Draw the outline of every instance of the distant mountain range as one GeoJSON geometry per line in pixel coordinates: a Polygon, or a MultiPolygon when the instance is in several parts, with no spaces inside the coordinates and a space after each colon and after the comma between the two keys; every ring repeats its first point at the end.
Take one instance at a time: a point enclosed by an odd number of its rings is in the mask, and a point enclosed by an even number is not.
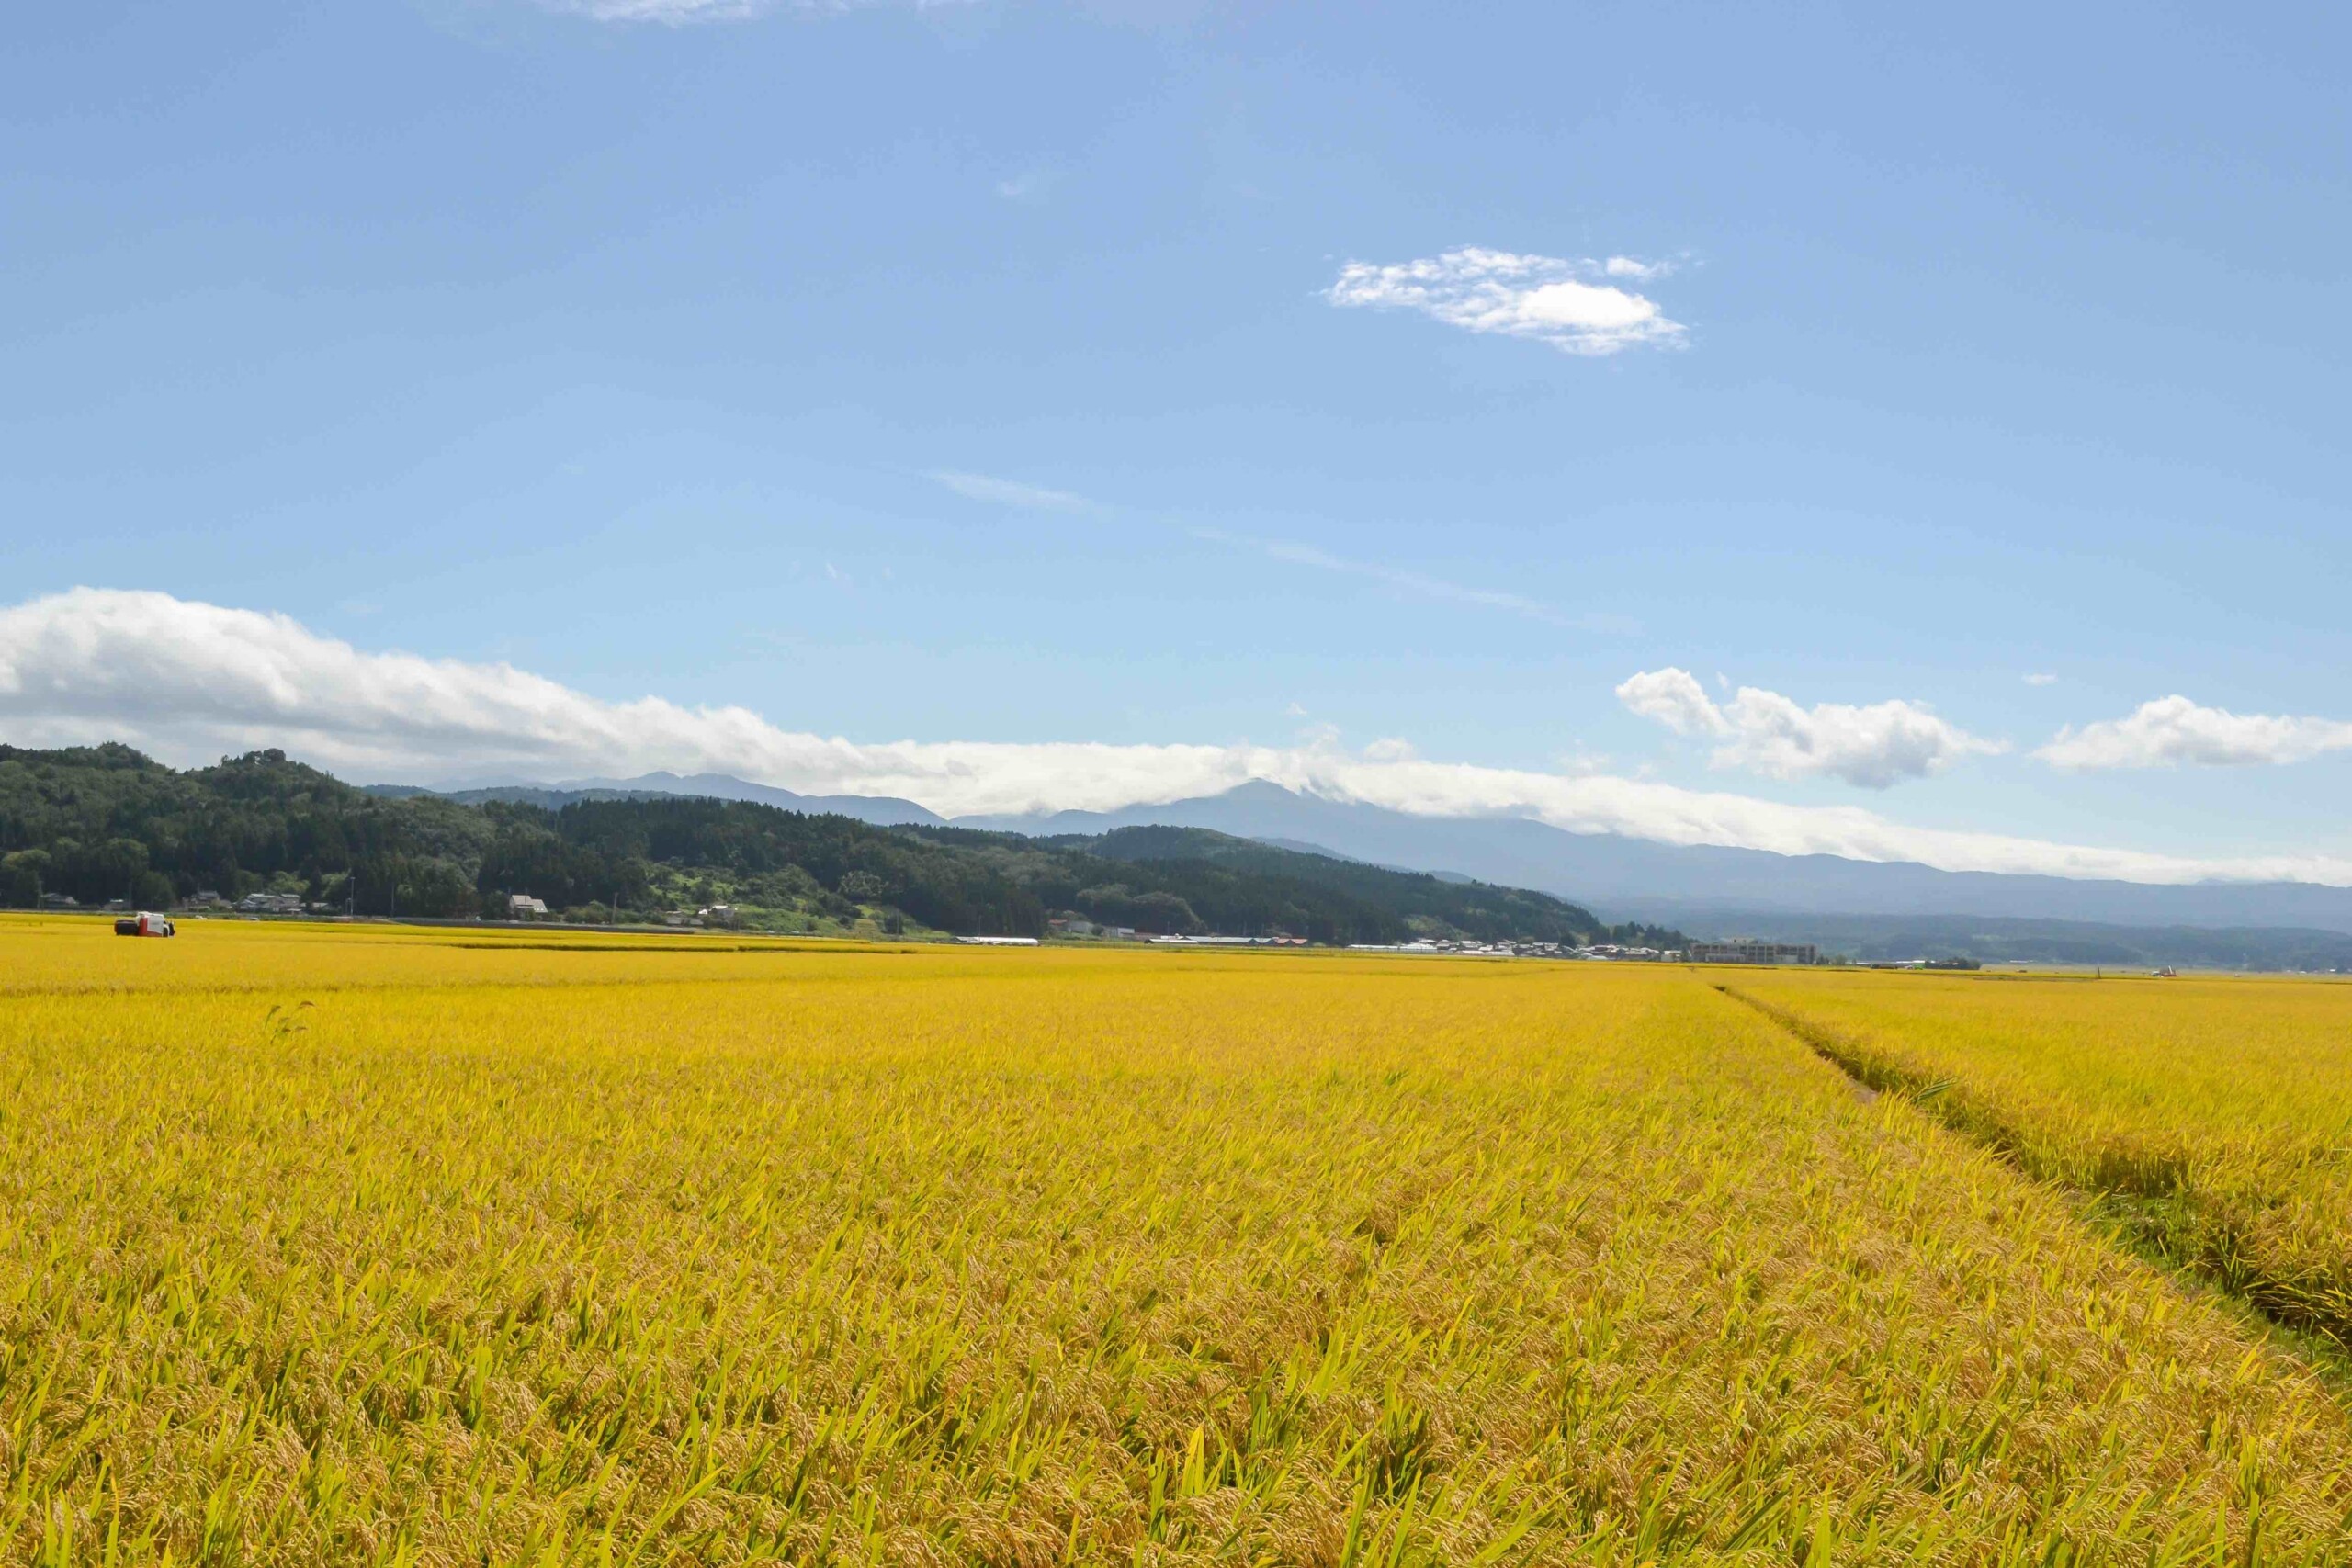
{"type": "Polygon", "coordinates": [[[2352,934],[2305,928],[2144,926],[1967,915],[1849,915],[1717,908],[1700,918],[1699,928],[1713,934],[1738,933],[1774,942],[1803,942],[1864,963],[1967,955],[1989,964],[2014,962],[2129,968],[2164,966],[2211,969],[2352,973],[2352,934]]]}
{"type": "Polygon", "coordinates": [[[723,774],[705,773],[688,776],[660,771],[629,779],[590,778],[546,784],[514,781],[492,782],[427,790],[414,785],[365,785],[368,793],[395,798],[432,793],[466,804],[501,801],[558,809],[579,801],[681,797],[705,797],[754,802],[805,813],[839,815],[879,826],[944,826],[947,819],[913,802],[898,798],[849,795],[808,795],[723,774]]]}
{"type": "Polygon", "coordinates": [[[2298,883],[2155,885],[2029,875],[1949,872],[1913,863],[1881,863],[1714,846],[1679,846],[1613,835],[1572,833],[1522,818],[1432,818],[1306,796],[1271,784],[1251,782],[1219,795],[1113,812],[958,819],[960,824],[1033,833],[1091,832],[1143,822],[1197,827],[1408,869],[1453,873],[1572,897],[1606,917],[1714,927],[1721,919],[1763,913],[1871,916],[1974,916],[2144,927],[2291,927],[2352,933],[2352,889],[2298,883]]]}
{"type": "MultiPolygon", "coordinates": [[[[1712,935],[1747,934],[1804,942],[1869,959],[1961,951],[1991,960],[2308,968],[2352,967],[2352,889],[2298,883],[2158,885],[1939,870],[1917,863],[1880,863],[1716,846],[1679,846],[1609,834],[1577,834],[1521,818],[1440,818],[1322,799],[1255,781],[1221,794],[1114,811],[964,817],[953,826],[1035,835],[1092,834],[1147,825],[1204,829],[1286,849],[1441,877],[1527,887],[1579,902],[1608,920],[1665,923],[1712,935]]],[[[571,800],[654,795],[709,795],[849,816],[873,824],[939,826],[944,818],[910,800],[848,795],[808,796],[718,774],[652,773],[631,779],[578,780],[554,785],[509,784],[450,792],[458,800],[509,799],[558,807],[571,800]]]]}

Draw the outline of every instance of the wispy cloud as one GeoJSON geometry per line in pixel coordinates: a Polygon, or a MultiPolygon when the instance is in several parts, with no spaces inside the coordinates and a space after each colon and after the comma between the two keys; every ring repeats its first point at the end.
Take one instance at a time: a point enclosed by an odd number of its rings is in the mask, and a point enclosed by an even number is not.
{"type": "Polygon", "coordinates": [[[185,601],[162,593],[80,589],[0,609],[0,735],[34,747],[122,739],[174,762],[199,762],[258,746],[277,746],[351,777],[399,781],[502,773],[554,777],[651,772],[723,772],[808,792],[901,795],[949,815],[1115,808],[1215,793],[1257,778],[1335,799],[1435,817],[1523,817],[1575,831],[1878,860],[1912,860],[1949,869],[2184,882],[2214,878],[2306,880],[2352,886],[2352,861],[2318,856],[2198,858],[1914,827],[1855,807],[1802,807],[1602,773],[1588,776],[1346,752],[1327,734],[1291,746],[913,741],[866,743],[783,729],[742,706],[687,707],[657,696],[609,702],[511,666],[365,651],[277,615],[185,601]]]}
{"type": "Polygon", "coordinates": [[[1315,546],[1290,541],[1256,538],[1207,528],[1191,529],[1194,538],[1251,549],[1279,562],[1367,579],[1419,597],[1502,610],[1555,626],[1607,635],[1628,635],[1639,631],[1639,624],[1626,617],[1603,614],[1573,615],[1516,592],[1477,587],[1406,569],[1339,556],[1315,546]]]}
{"type": "Polygon", "coordinates": [[[2007,744],[1973,736],[1912,701],[1892,700],[1866,705],[1823,704],[1808,708],[1770,691],[1741,686],[1729,703],[1719,706],[1690,671],[1671,667],[1635,674],[1615,689],[1625,707],[1681,735],[1716,741],[1711,761],[1717,767],[1742,769],[1781,780],[1827,774],[1865,788],[1881,789],[1940,772],[1965,756],[2004,752],[2007,744]]]}
{"type": "Polygon", "coordinates": [[[772,13],[819,18],[891,4],[921,11],[969,2],[966,0],[539,0],[544,8],[612,23],[646,23],[673,26],[746,20],[772,13]]]}
{"type": "Polygon", "coordinates": [[[973,501],[1023,509],[1077,513],[1096,510],[1093,502],[1074,493],[1027,483],[962,471],[936,471],[929,477],[953,491],[973,501]]]}
{"type": "MultiPolygon", "coordinates": [[[[1316,547],[1290,541],[1234,540],[1253,546],[1270,558],[1282,562],[1364,578],[1421,596],[1500,609],[1556,624],[1565,624],[1565,618],[1546,604],[1510,592],[1483,589],[1407,570],[1340,557],[1316,547]]],[[[1202,537],[1217,538],[1217,535],[1204,532],[1202,537]]]]}
{"type": "Polygon", "coordinates": [[[1577,355],[1602,356],[1642,346],[1675,346],[1686,340],[1687,328],[1667,317],[1655,301],[1619,284],[1649,282],[1670,272],[1672,264],[1643,262],[1630,257],[1574,260],[1468,247],[1450,250],[1435,257],[1388,265],[1350,261],[1324,297],[1336,306],[1414,310],[1464,330],[1532,339],[1577,355]]]}
{"type": "Polygon", "coordinates": [[[1059,177],[1057,171],[1040,168],[1027,170],[997,182],[995,188],[997,194],[1007,200],[1026,203],[1041,202],[1048,197],[1059,177]]]}
{"type": "MultiPolygon", "coordinates": [[[[1516,592],[1481,588],[1404,568],[1344,557],[1305,543],[1238,535],[1214,527],[1184,527],[1193,538],[1251,550],[1281,563],[1368,579],[1418,597],[1500,610],[1559,626],[1602,635],[1633,635],[1640,630],[1639,623],[1623,615],[1603,613],[1570,614],[1516,592]]],[[[966,471],[940,469],[929,477],[953,491],[975,502],[1020,509],[1080,513],[1120,513],[1130,510],[1102,504],[1073,492],[966,471]]],[[[1184,526],[1179,518],[1143,512],[1133,514],[1170,526],[1184,526]]]]}
{"type": "Polygon", "coordinates": [[[2036,687],[2046,687],[2056,683],[2059,678],[2056,674],[2044,672],[2026,673],[2022,678],[2026,684],[2036,687]]]}
{"type": "Polygon", "coordinates": [[[675,26],[711,22],[745,20],[778,7],[774,0],[540,0],[545,8],[602,21],[622,23],[653,23],[675,26]]]}
{"type": "Polygon", "coordinates": [[[2065,728],[2034,755],[2058,767],[2073,771],[2166,767],[2180,765],[2258,765],[2300,762],[2333,751],[2352,750],[2352,723],[2312,716],[2244,715],[2202,705],[2176,694],[2145,703],[2127,717],[2065,728]]]}

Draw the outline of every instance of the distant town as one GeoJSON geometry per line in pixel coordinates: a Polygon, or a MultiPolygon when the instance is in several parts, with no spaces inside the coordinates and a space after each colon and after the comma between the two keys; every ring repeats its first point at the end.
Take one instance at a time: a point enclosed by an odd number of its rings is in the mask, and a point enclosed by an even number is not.
{"type": "MultiPolygon", "coordinates": [[[[1170,934],[1141,932],[1132,926],[1098,922],[1073,913],[1046,920],[1047,937],[964,935],[950,939],[961,945],[1033,947],[1050,942],[1125,942],[1162,947],[1255,948],[1338,948],[1346,952],[1617,963],[1671,963],[1802,966],[1854,964],[1842,954],[1823,955],[1816,944],[1744,939],[1690,942],[1680,948],[1601,942],[1580,944],[1555,942],[1419,939],[1396,942],[1327,943],[1291,934],[1170,934]]],[[[212,889],[200,889],[174,906],[180,912],[198,915],[345,919],[353,918],[347,907],[288,893],[255,892],[230,900],[212,889]]],[[[679,931],[740,930],[740,911],[728,904],[662,911],[649,926],[679,931]]],[[[40,895],[38,908],[50,912],[125,916],[139,912],[121,897],[86,906],[68,894],[40,895]]],[[[506,919],[489,924],[567,923],[535,896],[517,894],[506,897],[506,919]]],[[[1918,958],[1862,963],[1857,966],[1878,969],[1974,970],[1982,966],[1971,958],[1918,958]]],[[[452,924],[444,918],[413,917],[424,924],[452,924]]]]}
{"type": "MultiPolygon", "coordinates": [[[[1816,944],[1743,939],[1691,942],[1680,948],[1600,942],[1581,945],[1557,942],[1419,939],[1392,943],[1363,942],[1342,944],[1347,952],[1626,963],[1738,964],[1803,967],[1851,962],[1834,954],[1825,960],[1816,944]]],[[[1097,922],[1074,913],[1046,920],[1048,941],[1130,942],[1161,947],[1304,948],[1333,946],[1292,934],[1167,934],[1140,932],[1133,926],[1097,922]]],[[[213,890],[201,888],[176,905],[183,912],[266,917],[349,918],[346,908],[290,893],[254,892],[231,901],[213,890]]],[[[734,908],[719,904],[662,912],[657,923],[671,929],[732,929],[738,922],[734,908]]],[[[51,912],[122,915],[133,912],[127,900],[117,898],[86,907],[68,894],[41,895],[39,907],[51,912]]],[[[530,895],[508,895],[506,924],[554,920],[545,901],[530,895]]],[[[1976,969],[1972,960],[1919,958],[1862,964],[1879,969],[1976,969]]],[[[963,945],[1039,947],[1035,937],[967,935],[953,939],[963,945]]]]}

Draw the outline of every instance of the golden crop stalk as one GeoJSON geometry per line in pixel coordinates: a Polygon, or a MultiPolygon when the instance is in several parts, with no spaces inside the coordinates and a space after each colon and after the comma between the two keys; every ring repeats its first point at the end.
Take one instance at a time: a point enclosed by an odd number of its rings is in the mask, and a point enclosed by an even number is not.
{"type": "Polygon", "coordinates": [[[195,924],[173,943],[115,943],[75,921],[0,919],[0,1553],[9,1562],[890,1562],[2339,1563],[2352,1559],[2352,1427],[2312,1368],[2084,1224],[2072,1202],[1895,1094],[1871,1101],[1782,1026],[1684,970],[1285,954],[1023,952],[195,924]]]}

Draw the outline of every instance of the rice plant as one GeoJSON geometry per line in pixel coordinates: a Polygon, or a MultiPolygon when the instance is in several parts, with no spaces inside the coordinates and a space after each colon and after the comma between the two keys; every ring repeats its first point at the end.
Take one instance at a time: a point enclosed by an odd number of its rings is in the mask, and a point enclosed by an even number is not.
{"type": "Polygon", "coordinates": [[[10,1562],[1312,1563],[2334,1563],[2352,1559],[2352,1426],[2312,1371],[2081,1224],[2068,1200],[1892,1094],[1873,1102],[1782,1027],[1685,971],[1331,956],[750,947],[198,926],[132,956],[71,921],[0,920],[0,1557],[10,1562]]]}
{"type": "Polygon", "coordinates": [[[2276,1319],[2352,1346],[2352,984],[2316,979],[2014,977],[1774,972],[1734,986],[1826,1054],[1883,1088],[1931,1093],[1935,1114],[2016,1159],[2028,1172],[2102,1196],[2104,1214],[2169,1262],[2196,1271],[2276,1319]]]}

